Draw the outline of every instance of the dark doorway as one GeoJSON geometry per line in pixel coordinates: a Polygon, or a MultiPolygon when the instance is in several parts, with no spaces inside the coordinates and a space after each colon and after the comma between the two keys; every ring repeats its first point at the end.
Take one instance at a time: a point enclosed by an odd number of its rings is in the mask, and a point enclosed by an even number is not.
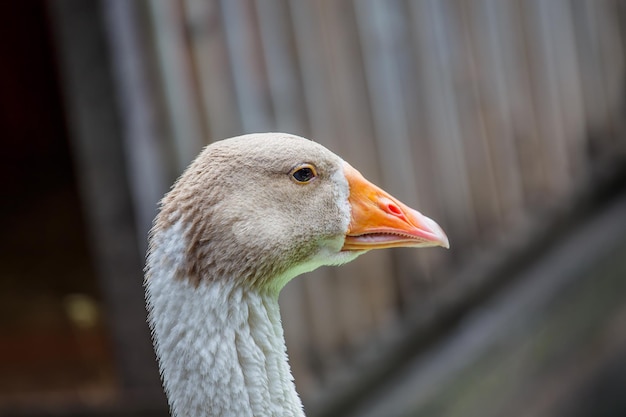
{"type": "Polygon", "coordinates": [[[45,1],[34,0],[23,2],[0,2],[0,143],[2,147],[2,161],[0,167],[3,189],[0,222],[2,237],[0,243],[0,408],[36,404],[37,408],[46,408],[45,401],[75,402],[77,398],[107,398],[115,392],[115,378],[94,266],[88,245],[88,239],[65,122],[63,103],[58,83],[57,67],[45,1]]]}

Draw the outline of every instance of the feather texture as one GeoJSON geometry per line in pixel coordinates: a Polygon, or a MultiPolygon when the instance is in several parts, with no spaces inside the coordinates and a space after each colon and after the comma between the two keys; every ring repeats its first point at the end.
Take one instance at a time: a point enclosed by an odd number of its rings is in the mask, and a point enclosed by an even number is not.
{"type": "MultiPolygon", "coordinates": [[[[238,284],[236,280],[222,279],[212,280],[195,285],[189,280],[172,279],[176,263],[171,263],[170,268],[163,267],[152,273],[147,291],[150,318],[165,388],[173,414],[179,416],[303,416],[301,404],[294,387],[288,363],[276,295],[252,290],[238,284]]],[[[184,230],[179,222],[163,232],[161,243],[150,256],[160,259],[178,259],[184,248],[184,230]]]]}
{"type": "Polygon", "coordinates": [[[146,273],[146,289],[149,318],[164,385],[174,416],[299,416],[304,414],[289,369],[278,305],[278,292],[291,278],[325,264],[340,264],[354,259],[360,253],[342,253],[341,248],[350,218],[350,209],[347,203],[348,185],[343,175],[343,161],[325,148],[306,139],[284,134],[264,134],[239,137],[209,145],[188,168],[164,199],[151,234],[146,273]],[[314,164],[318,176],[316,183],[304,186],[290,179],[289,172],[300,164],[314,164]]]}

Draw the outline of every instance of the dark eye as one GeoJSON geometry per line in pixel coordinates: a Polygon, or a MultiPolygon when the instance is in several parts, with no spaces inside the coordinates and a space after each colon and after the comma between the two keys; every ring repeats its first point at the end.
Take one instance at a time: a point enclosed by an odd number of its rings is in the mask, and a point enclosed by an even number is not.
{"type": "Polygon", "coordinates": [[[315,167],[309,164],[304,164],[295,168],[291,171],[291,175],[294,180],[299,183],[306,183],[314,179],[317,175],[315,167]]]}

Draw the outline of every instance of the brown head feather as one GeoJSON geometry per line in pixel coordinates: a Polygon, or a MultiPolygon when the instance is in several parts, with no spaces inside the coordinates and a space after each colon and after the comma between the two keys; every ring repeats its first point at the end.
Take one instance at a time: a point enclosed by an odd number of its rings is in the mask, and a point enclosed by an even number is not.
{"type": "Polygon", "coordinates": [[[160,244],[161,233],[179,223],[184,231],[185,252],[177,266],[177,278],[190,280],[195,286],[207,279],[239,279],[245,284],[262,287],[269,285],[268,280],[280,275],[296,264],[304,262],[317,251],[324,241],[333,240],[340,242],[346,230],[349,217],[338,200],[345,198],[343,184],[337,184],[336,177],[343,169],[342,160],[320,145],[302,138],[285,134],[255,134],[228,139],[207,146],[181,176],[163,200],[151,234],[150,247],[160,244]],[[308,185],[298,184],[290,177],[291,169],[303,163],[314,164],[318,177],[308,185]]]}

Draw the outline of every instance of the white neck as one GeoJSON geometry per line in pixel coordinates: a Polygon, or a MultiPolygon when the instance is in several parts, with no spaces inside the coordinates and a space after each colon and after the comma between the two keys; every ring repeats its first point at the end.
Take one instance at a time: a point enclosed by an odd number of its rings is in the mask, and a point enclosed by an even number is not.
{"type": "Polygon", "coordinates": [[[148,263],[151,272],[146,282],[147,303],[154,342],[165,389],[173,415],[177,417],[225,416],[304,416],[301,403],[295,389],[286,353],[277,295],[263,294],[236,284],[237,280],[207,277],[197,287],[187,279],[176,278],[176,262],[184,251],[179,224],[158,237],[158,244],[149,256],[148,263]]]}
{"type": "Polygon", "coordinates": [[[153,276],[147,283],[151,325],[153,329],[157,354],[167,396],[174,416],[198,417],[203,416],[303,416],[301,403],[292,380],[286,352],[277,299],[273,296],[263,295],[238,287],[230,287],[222,281],[203,282],[197,288],[186,281],[153,276]]]}

